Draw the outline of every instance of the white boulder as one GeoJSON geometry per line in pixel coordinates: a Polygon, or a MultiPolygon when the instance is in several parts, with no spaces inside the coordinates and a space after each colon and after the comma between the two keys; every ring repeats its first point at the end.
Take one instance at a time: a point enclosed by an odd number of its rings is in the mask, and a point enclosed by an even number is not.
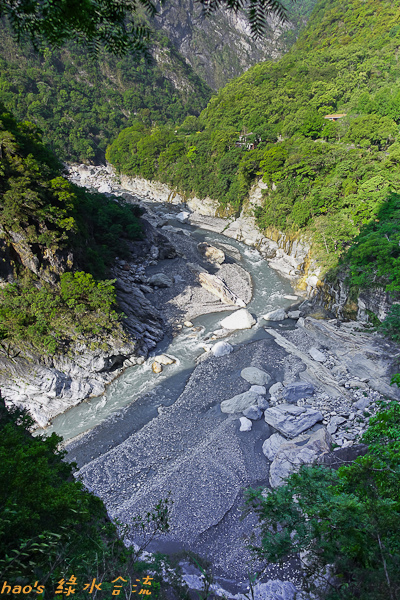
{"type": "Polygon", "coordinates": [[[246,432],[251,430],[252,428],[252,421],[246,417],[242,417],[238,420],[240,420],[240,431],[242,432],[246,432]]]}
{"type": "Polygon", "coordinates": [[[234,349],[232,345],[225,341],[222,341],[218,342],[213,346],[211,350],[212,354],[216,357],[221,357],[230,354],[233,350],[234,349]]]}
{"type": "Polygon", "coordinates": [[[220,324],[225,329],[231,330],[246,329],[250,329],[256,322],[248,310],[243,308],[237,311],[236,311],[227,317],[222,320],[220,324]]]}
{"type": "Polygon", "coordinates": [[[287,317],[285,310],[282,308],[271,311],[267,313],[261,317],[265,320],[270,321],[282,321],[286,319],[287,317]]]}

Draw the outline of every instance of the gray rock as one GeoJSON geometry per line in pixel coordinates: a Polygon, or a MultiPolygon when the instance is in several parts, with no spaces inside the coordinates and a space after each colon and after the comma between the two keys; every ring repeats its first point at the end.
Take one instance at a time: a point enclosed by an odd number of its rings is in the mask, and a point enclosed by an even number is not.
{"type": "Polygon", "coordinates": [[[268,384],[272,377],[265,371],[255,367],[246,367],[241,372],[241,377],[243,378],[251,384],[258,385],[264,385],[268,384]]]}
{"type": "Polygon", "coordinates": [[[331,422],[327,427],[327,430],[329,434],[333,434],[336,433],[337,429],[337,425],[331,422]]]}
{"type": "Polygon", "coordinates": [[[313,347],[309,349],[309,353],[310,355],[315,361],[320,362],[325,362],[327,359],[327,357],[319,350],[315,347],[313,347]]]}
{"type": "Polygon", "coordinates": [[[296,403],[299,399],[312,396],[314,393],[314,387],[312,384],[305,382],[295,382],[290,384],[284,389],[283,393],[283,397],[287,402],[292,403],[296,403]]]}
{"type": "Polygon", "coordinates": [[[339,416],[335,416],[331,419],[330,423],[336,426],[342,425],[342,424],[346,422],[346,419],[343,417],[339,416]]]}
{"type": "Polygon", "coordinates": [[[330,435],[324,428],[320,428],[318,431],[296,437],[290,442],[280,446],[270,467],[269,476],[269,480],[271,487],[275,488],[285,483],[287,477],[298,470],[301,465],[306,464],[310,465],[321,459],[330,452],[332,440],[330,435]]]}
{"type": "Polygon", "coordinates": [[[282,321],[286,319],[287,317],[285,310],[282,308],[271,311],[267,313],[261,317],[265,320],[270,321],[282,321]]]}
{"type": "Polygon", "coordinates": [[[323,420],[323,415],[318,411],[312,409],[300,407],[289,404],[283,404],[278,406],[267,409],[264,414],[265,421],[275,429],[288,438],[293,438],[308,430],[318,422],[323,420]]]}
{"type": "Polygon", "coordinates": [[[211,350],[212,354],[216,357],[221,357],[231,353],[233,350],[233,346],[227,342],[225,341],[222,341],[218,342],[213,346],[211,350]]]}
{"type": "Polygon", "coordinates": [[[200,242],[197,247],[199,251],[204,257],[205,259],[214,264],[218,265],[222,264],[225,260],[225,253],[220,249],[208,244],[207,242],[200,242]]]}
{"type": "Polygon", "coordinates": [[[268,460],[273,461],[278,451],[282,445],[287,443],[287,439],[277,433],[275,433],[268,438],[263,444],[262,449],[263,454],[267,457],[268,460]]]}
{"type": "Polygon", "coordinates": [[[236,395],[230,399],[226,400],[221,403],[221,412],[226,413],[237,413],[242,412],[246,409],[253,405],[256,405],[259,397],[256,393],[249,391],[236,395]]]}
{"type": "Polygon", "coordinates": [[[246,432],[251,430],[252,428],[252,421],[249,419],[245,417],[242,417],[239,419],[240,423],[240,431],[242,432],[246,432]]]}
{"type": "Polygon", "coordinates": [[[243,411],[243,415],[249,419],[254,420],[258,420],[260,419],[262,415],[262,411],[260,409],[257,405],[253,405],[243,411]]]}
{"type": "Polygon", "coordinates": [[[266,389],[264,386],[258,385],[252,385],[250,389],[250,391],[252,391],[260,395],[266,395],[266,389]]]}
{"type": "Polygon", "coordinates": [[[353,408],[355,408],[358,410],[366,410],[370,403],[371,402],[369,398],[362,398],[353,404],[353,408]]]}
{"type": "Polygon", "coordinates": [[[172,357],[165,354],[161,354],[163,355],[158,355],[154,357],[154,361],[155,361],[162,365],[170,365],[176,363],[176,359],[172,357]]]}
{"type": "Polygon", "coordinates": [[[269,408],[269,403],[265,397],[260,396],[257,401],[257,406],[263,411],[269,408]]]}
{"type": "Polygon", "coordinates": [[[299,592],[292,582],[277,580],[270,580],[265,583],[257,583],[254,587],[254,600],[296,600],[299,596],[299,592]]]}
{"type": "Polygon", "coordinates": [[[270,387],[269,390],[270,395],[277,398],[281,398],[284,387],[282,383],[281,382],[277,382],[270,387]]]}
{"type": "Polygon", "coordinates": [[[243,308],[237,311],[236,311],[227,317],[222,320],[220,324],[225,329],[231,330],[235,330],[250,329],[256,322],[248,310],[243,308]]]}
{"type": "Polygon", "coordinates": [[[173,285],[173,280],[169,277],[163,273],[158,273],[154,274],[149,277],[148,281],[151,285],[156,286],[163,288],[170,287],[173,285]]]}
{"type": "Polygon", "coordinates": [[[300,311],[298,310],[294,311],[290,311],[287,313],[289,318],[294,319],[298,319],[300,316],[300,311]]]}
{"type": "Polygon", "coordinates": [[[352,379],[348,381],[348,387],[353,388],[351,389],[356,389],[358,388],[364,390],[368,389],[368,385],[365,383],[361,381],[353,379],[352,379]]]}

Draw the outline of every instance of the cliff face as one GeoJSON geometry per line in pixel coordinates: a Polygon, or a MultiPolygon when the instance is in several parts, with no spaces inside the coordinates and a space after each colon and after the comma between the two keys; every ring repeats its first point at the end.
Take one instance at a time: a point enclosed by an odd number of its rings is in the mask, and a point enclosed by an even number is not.
{"type": "Polygon", "coordinates": [[[249,26],[244,15],[220,10],[205,19],[201,7],[192,0],[174,0],[159,7],[159,15],[156,20],[156,27],[163,31],[197,74],[213,89],[218,89],[223,86],[231,79],[240,75],[250,67],[259,62],[278,58],[287,51],[296,39],[300,29],[305,23],[315,3],[315,0],[300,2],[290,8],[288,23],[283,24],[273,17],[269,19],[267,32],[263,39],[255,41],[251,38],[249,26]]]}

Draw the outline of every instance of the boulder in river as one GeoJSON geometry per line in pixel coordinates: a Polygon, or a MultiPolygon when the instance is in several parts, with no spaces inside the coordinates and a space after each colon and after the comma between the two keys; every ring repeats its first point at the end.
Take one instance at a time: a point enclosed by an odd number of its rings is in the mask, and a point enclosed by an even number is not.
{"type": "Polygon", "coordinates": [[[176,363],[176,359],[169,356],[165,354],[163,354],[154,357],[154,361],[162,365],[168,365],[176,363]]]}
{"type": "Polygon", "coordinates": [[[243,393],[236,395],[229,399],[222,402],[221,405],[221,412],[226,413],[237,413],[242,412],[246,409],[253,405],[257,404],[258,394],[248,391],[243,393]]]}
{"type": "Polygon", "coordinates": [[[161,373],[163,369],[162,365],[159,363],[155,361],[152,364],[152,371],[157,374],[161,373]]]}
{"type": "Polygon", "coordinates": [[[231,330],[235,330],[250,329],[256,322],[248,310],[244,308],[242,308],[222,320],[220,324],[225,329],[231,330]]]}
{"type": "Polygon", "coordinates": [[[267,313],[261,317],[265,320],[270,321],[282,321],[286,319],[287,317],[285,310],[282,308],[271,311],[267,313]]]}
{"type": "Polygon", "coordinates": [[[212,354],[216,357],[221,357],[231,353],[233,350],[233,346],[227,342],[223,341],[219,341],[221,342],[218,342],[213,346],[211,350],[212,354]]]}
{"type": "Polygon", "coordinates": [[[270,382],[271,376],[265,371],[261,369],[254,367],[245,367],[241,372],[241,377],[247,381],[251,384],[264,386],[270,382]]]}
{"type": "Polygon", "coordinates": [[[318,422],[323,420],[323,416],[320,412],[313,409],[295,406],[290,404],[284,404],[270,408],[265,411],[264,416],[265,420],[269,425],[288,438],[293,438],[308,430],[318,422]]]}
{"type": "Polygon", "coordinates": [[[197,245],[198,250],[203,257],[208,261],[214,264],[218,265],[222,264],[225,260],[225,253],[220,249],[208,244],[207,242],[202,242],[197,245]]]}

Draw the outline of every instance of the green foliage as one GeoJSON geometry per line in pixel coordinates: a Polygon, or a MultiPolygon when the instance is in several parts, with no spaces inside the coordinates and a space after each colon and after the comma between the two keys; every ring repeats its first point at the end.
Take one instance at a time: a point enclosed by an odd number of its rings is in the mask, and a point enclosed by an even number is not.
{"type": "Polygon", "coordinates": [[[278,61],[259,64],[218,92],[198,118],[164,132],[162,140],[155,129],[123,131],[108,149],[107,158],[122,172],[161,180],[189,195],[216,198],[227,210],[236,211],[240,208],[256,178],[262,176],[268,185],[263,206],[256,212],[260,228],[275,228],[286,231],[304,231],[313,242],[313,252],[326,270],[335,265],[363,226],[374,221],[392,192],[400,191],[398,132],[400,123],[400,70],[396,57],[399,36],[390,33],[397,24],[395,5],[387,1],[380,2],[378,11],[373,0],[357,0],[350,5],[320,1],[303,34],[290,52],[278,61]],[[335,123],[322,118],[333,111],[348,115],[335,123]],[[144,146],[139,141],[139,134],[148,140],[144,146]]]}
{"type": "Polygon", "coordinates": [[[290,476],[282,487],[263,493],[262,489],[247,491],[247,509],[255,511],[259,519],[261,542],[251,546],[257,557],[265,561],[282,563],[290,558],[297,558],[301,552],[305,589],[315,591],[318,576],[322,576],[326,567],[330,565],[330,572],[334,577],[324,591],[319,580],[318,597],[332,600],[362,598],[366,600],[397,599],[400,580],[400,548],[396,532],[400,524],[400,404],[392,402],[371,419],[369,427],[362,440],[369,445],[367,454],[348,466],[340,467],[337,472],[322,466],[302,467],[299,472],[290,476]]]}
{"type": "Polygon", "coordinates": [[[103,280],[116,255],[127,256],[129,240],[138,239],[142,236],[138,209],[128,205],[122,205],[100,194],[91,194],[70,184],[61,174],[59,163],[43,144],[37,128],[32,123],[19,123],[0,106],[0,168],[3,176],[0,180],[0,224],[3,241],[12,260],[15,281],[0,288],[0,334],[2,352],[9,356],[23,350],[51,354],[68,350],[72,341],[79,340],[92,346],[102,345],[111,337],[125,338],[115,307],[116,302],[113,281],[103,280]]]}
{"type": "Polygon", "coordinates": [[[59,283],[51,285],[27,277],[17,283],[5,285],[0,291],[0,339],[3,343],[2,347],[10,343],[16,348],[31,349],[43,354],[52,354],[67,350],[72,341],[79,340],[84,343],[90,339],[91,348],[97,347],[111,336],[124,337],[122,332],[118,314],[114,311],[115,301],[114,280],[96,282],[89,273],[79,272],[61,274],[59,283]]]}
{"type": "Polygon", "coordinates": [[[0,101],[20,120],[28,119],[38,125],[43,132],[43,140],[62,160],[84,162],[103,161],[107,144],[118,135],[122,128],[130,126],[138,121],[150,124],[172,123],[184,119],[186,115],[198,115],[205,106],[211,95],[211,89],[199,79],[169,42],[164,48],[160,43],[161,34],[154,34],[153,42],[158,56],[157,62],[145,60],[129,53],[120,60],[100,48],[96,59],[91,58],[88,50],[71,43],[60,51],[48,49],[39,56],[29,44],[24,44],[22,52],[11,36],[10,30],[3,25],[1,29],[0,66],[0,101]],[[175,79],[181,83],[178,90],[168,75],[172,69],[175,79]]]}
{"type": "Polygon", "coordinates": [[[137,3],[129,0],[116,2],[115,0],[102,0],[95,2],[91,0],[61,0],[56,3],[31,2],[27,0],[23,0],[17,4],[11,0],[2,0],[0,4],[0,17],[6,16],[17,39],[27,37],[38,47],[44,48],[48,45],[59,47],[69,40],[75,40],[95,53],[101,45],[116,54],[124,54],[129,51],[139,55],[146,51],[150,31],[141,19],[133,21],[134,14],[140,8],[152,17],[155,13],[155,6],[148,0],[141,0],[137,3]],[[130,16],[130,24],[126,22],[130,16]]]}
{"type": "MultiPolygon", "coordinates": [[[[103,586],[96,596],[101,599],[110,597],[113,586],[110,582],[121,576],[127,583],[123,584],[128,597],[137,578],[142,579],[151,570],[153,597],[159,597],[161,578],[159,574],[161,563],[153,560],[150,564],[138,558],[145,545],[138,551],[126,549],[109,518],[101,500],[87,491],[80,482],[74,479],[75,465],[65,461],[66,452],[59,449],[61,438],[53,434],[49,437],[32,437],[28,428],[34,423],[27,414],[17,409],[7,410],[0,397],[0,580],[12,586],[34,586],[35,581],[46,588],[40,598],[54,598],[54,592],[62,578],[65,582],[75,575],[77,585],[73,596],[79,600],[92,597],[83,591],[84,584],[94,579],[103,586]]],[[[168,513],[170,501],[166,498],[144,517],[136,516],[132,524],[125,533],[132,534],[136,531],[148,541],[169,530],[168,513]]],[[[32,593],[39,593],[38,587],[32,593]]]]}

